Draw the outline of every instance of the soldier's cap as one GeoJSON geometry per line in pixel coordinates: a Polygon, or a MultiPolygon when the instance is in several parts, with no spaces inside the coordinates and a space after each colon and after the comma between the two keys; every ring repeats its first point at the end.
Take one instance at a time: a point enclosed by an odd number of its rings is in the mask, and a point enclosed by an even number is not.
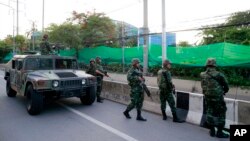
{"type": "Polygon", "coordinates": [[[92,58],[91,57],[90,62],[95,62],[95,60],[96,59],[92,58]]]}
{"type": "Polygon", "coordinates": [[[210,66],[214,67],[218,66],[216,64],[216,59],[214,58],[208,58],[206,64],[206,66],[210,66]]]}
{"type": "Polygon", "coordinates": [[[137,58],[133,58],[132,61],[133,65],[135,63],[140,63],[140,60],[137,58]]]}

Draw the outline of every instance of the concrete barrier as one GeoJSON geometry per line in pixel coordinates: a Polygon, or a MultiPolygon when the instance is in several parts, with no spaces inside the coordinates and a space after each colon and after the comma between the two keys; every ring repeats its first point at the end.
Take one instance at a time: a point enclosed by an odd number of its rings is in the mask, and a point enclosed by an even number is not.
{"type": "MultiPolygon", "coordinates": [[[[185,119],[187,122],[199,125],[204,126],[205,121],[205,117],[206,111],[204,105],[204,98],[202,94],[186,92],[184,91],[177,91],[175,96],[177,111],[180,118],[185,119]]],[[[226,103],[227,107],[226,118],[226,129],[232,124],[250,124],[250,117],[249,119],[250,111],[250,102],[246,101],[230,99],[231,98],[225,98],[226,103]]],[[[127,105],[130,101],[130,88],[127,83],[123,82],[104,80],[103,87],[102,96],[107,99],[127,105]]],[[[160,106],[159,91],[158,87],[152,87],[148,86],[152,96],[153,101],[145,95],[145,98],[143,108],[144,110],[158,114],[161,114],[160,106]]],[[[168,105],[166,111],[168,116],[172,116],[169,106],[168,105]]]]}

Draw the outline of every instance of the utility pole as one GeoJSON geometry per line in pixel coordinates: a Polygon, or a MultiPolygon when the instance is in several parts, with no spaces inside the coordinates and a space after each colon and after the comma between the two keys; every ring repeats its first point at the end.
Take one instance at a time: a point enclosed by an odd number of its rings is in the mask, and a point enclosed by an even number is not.
{"type": "Polygon", "coordinates": [[[32,37],[31,35],[32,39],[32,43],[33,51],[35,50],[35,38],[34,34],[35,30],[35,22],[33,20],[32,25],[32,37]]]}
{"type": "Polygon", "coordinates": [[[44,3],[45,5],[44,1],[45,0],[43,0],[42,13],[42,33],[44,33],[44,3]]]}
{"type": "Polygon", "coordinates": [[[144,17],[143,15],[144,19],[143,17],[144,23],[143,27],[144,31],[144,38],[143,53],[143,74],[146,75],[148,71],[148,51],[149,43],[149,39],[148,35],[149,37],[148,21],[148,0],[144,0],[143,13],[144,17]]]}
{"type": "Polygon", "coordinates": [[[167,55],[166,42],[166,31],[165,16],[165,0],[162,0],[162,66],[165,59],[167,59],[167,55]]]}
{"type": "Polygon", "coordinates": [[[17,12],[16,10],[17,14],[17,29],[16,33],[18,36],[19,32],[19,0],[17,0],[17,12]]]}

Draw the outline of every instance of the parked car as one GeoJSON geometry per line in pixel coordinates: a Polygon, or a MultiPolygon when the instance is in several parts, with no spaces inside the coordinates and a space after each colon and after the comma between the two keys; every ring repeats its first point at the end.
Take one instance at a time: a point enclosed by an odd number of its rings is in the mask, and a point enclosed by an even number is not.
{"type": "Polygon", "coordinates": [[[17,93],[22,95],[26,97],[27,99],[26,109],[30,115],[35,115],[40,113],[43,109],[44,103],[51,100],[63,98],[79,97],[82,104],[91,105],[95,101],[96,95],[96,89],[97,85],[96,78],[89,74],[87,74],[83,71],[78,69],[78,64],[76,59],[72,57],[62,57],[54,55],[15,55],[6,65],[5,73],[6,87],[6,92],[9,97],[15,97],[17,93]]]}

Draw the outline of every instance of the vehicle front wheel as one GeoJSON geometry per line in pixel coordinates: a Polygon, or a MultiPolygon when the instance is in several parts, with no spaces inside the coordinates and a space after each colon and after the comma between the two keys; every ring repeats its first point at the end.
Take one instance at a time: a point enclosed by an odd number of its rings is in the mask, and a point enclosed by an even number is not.
{"type": "Polygon", "coordinates": [[[81,97],[80,98],[80,99],[82,103],[82,104],[86,105],[90,105],[95,101],[96,97],[96,86],[94,86],[87,88],[86,93],[86,95],[81,97]]]}
{"type": "Polygon", "coordinates": [[[40,113],[43,109],[43,96],[39,93],[35,91],[34,90],[32,85],[29,85],[27,88],[26,95],[27,99],[27,103],[26,108],[29,114],[32,115],[36,115],[40,113]]]}
{"type": "Polygon", "coordinates": [[[8,97],[15,97],[16,95],[16,91],[11,88],[10,79],[11,78],[7,78],[6,87],[6,93],[8,97]]]}

